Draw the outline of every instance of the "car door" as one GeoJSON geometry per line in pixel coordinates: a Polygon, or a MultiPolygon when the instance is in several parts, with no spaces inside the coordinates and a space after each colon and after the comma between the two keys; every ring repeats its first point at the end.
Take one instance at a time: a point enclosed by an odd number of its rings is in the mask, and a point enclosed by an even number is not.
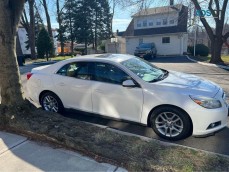
{"type": "Polygon", "coordinates": [[[54,81],[57,94],[61,96],[60,97],[65,107],[70,108],[81,110],[89,112],[92,112],[92,108],[91,91],[92,83],[91,78],[92,76],[90,70],[90,64],[92,63],[84,62],[75,62],[67,64],[60,69],[58,71],[54,77],[54,81]]]}
{"type": "Polygon", "coordinates": [[[92,92],[93,112],[96,113],[107,116],[117,118],[133,121],[139,122],[142,110],[143,102],[143,93],[141,88],[139,87],[128,88],[121,85],[124,80],[130,79],[132,78],[122,70],[116,66],[112,64],[100,62],[96,62],[94,65],[94,80],[96,81],[93,85],[92,92]]]}

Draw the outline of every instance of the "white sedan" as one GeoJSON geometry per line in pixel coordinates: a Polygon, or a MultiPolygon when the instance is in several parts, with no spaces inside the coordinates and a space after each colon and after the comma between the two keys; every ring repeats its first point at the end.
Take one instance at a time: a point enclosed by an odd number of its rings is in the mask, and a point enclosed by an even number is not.
{"type": "Polygon", "coordinates": [[[109,117],[131,121],[143,124],[152,127],[156,134],[163,138],[173,140],[177,140],[185,138],[192,134],[195,135],[207,135],[215,132],[227,126],[228,106],[225,93],[219,86],[214,83],[192,75],[161,69],[139,58],[130,55],[112,54],[105,54],[101,55],[90,55],[74,58],[56,63],[52,65],[35,68],[27,75],[27,89],[30,100],[36,103],[40,103],[44,110],[61,113],[65,109],[74,109],[109,117]]]}

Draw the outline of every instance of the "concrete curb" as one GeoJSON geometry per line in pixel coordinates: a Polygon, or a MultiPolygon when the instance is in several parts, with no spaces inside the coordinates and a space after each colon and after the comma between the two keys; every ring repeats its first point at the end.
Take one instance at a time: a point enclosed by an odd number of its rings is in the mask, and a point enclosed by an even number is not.
{"type": "Polygon", "coordinates": [[[113,128],[107,127],[104,126],[91,123],[88,124],[90,124],[107,130],[123,135],[136,137],[140,138],[140,139],[148,142],[152,141],[162,144],[160,145],[169,146],[173,146],[180,147],[193,150],[197,151],[201,151],[205,153],[210,155],[214,155],[221,156],[225,158],[229,158],[229,156],[227,155],[222,154],[213,152],[200,149],[187,146],[178,144],[176,143],[172,143],[164,141],[159,140],[152,138],[147,137],[135,134],[126,132],[119,130],[113,128]]]}
{"type": "Polygon", "coordinates": [[[229,70],[229,66],[225,66],[221,65],[212,64],[204,62],[202,62],[195,60],[191,58],[187,55],[186,54],[187,59],[193,62],[195,62],[202,65],[214,67],[225,69],[229,70]]]}

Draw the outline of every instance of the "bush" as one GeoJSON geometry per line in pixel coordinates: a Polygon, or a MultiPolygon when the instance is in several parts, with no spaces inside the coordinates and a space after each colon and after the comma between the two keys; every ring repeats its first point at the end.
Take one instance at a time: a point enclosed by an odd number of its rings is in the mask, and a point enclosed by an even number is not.
{"type": "MultiPolygon", "coordinates": [[[[208,56],[209,54],[209,48],[203,44],[197,44],[196,47],[196,54],[195,52],[196,56],[200,55],[198,56],[208,56]]],[[[188,46],[188,52],[192,54],[190,55],[194,55],[194,47],[192,46],[188,46]]]]}

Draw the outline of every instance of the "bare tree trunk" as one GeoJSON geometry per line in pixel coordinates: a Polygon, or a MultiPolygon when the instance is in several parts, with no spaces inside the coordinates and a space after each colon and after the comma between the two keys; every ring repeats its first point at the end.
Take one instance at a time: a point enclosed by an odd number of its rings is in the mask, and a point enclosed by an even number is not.
{"type": "MultiPolygon", "coordinates": [[[[48,32],[52,42],[53,46],[51,47],[54,47],[53,41],[53,37],[51,23],[50,17],[48,9],[46,0],[43,0],[43,4],[45,11],[46,18],[47,22],[48,32]]],[[[51,54],[51,56],[54,56],[54,53],[52,49],[51,54]]]]}
{"type": "Polygon", "coordinates": [[[71,17],[70,18],[70,30],[71,44],[71,53],[73,56],[74,46],[74,42],[73,29],[72,25],[73,25],[71,17]]]}
{"type": "Polygon", "coordinates": [[[223,43],[221,35],[219,38],[215,37],[212,41],[211,39],[211,58],[210,63],[214,63],[216,64],[223,63],[221,56],[221,51],[223,43]]]}
{"type": "Polygon", "coordinates": [[[31,57],[32,59],[36,59],[35,44],[35,28],[34,13],[34,6],[35,0],[28,0],[29,5],[30,21],[29,34],[28,32],[29,36],[29,43],[30,41],[29,45],[30,43],[31,57]]]}
{"type": "Polygon", "coordinates": [[[43,0],[43,4],[45,11],[46,18],[47,22],[48,31],[50,38],[53,38],[52,32],[51,23],[50,17],[47,5],[46,0],[43,0]]]}
{"type": "Polygon", "coordinates": [[[59,26],[59,32],[58,30],[59,34],[59,39],[61,47],[61,55],[64,55],[64,44],[63,31],[62,20],[60,6],[59,0],[56,1],[57,11],[57,19],[59,26]]]}
{"type": "Polygon", "coordinates": [[[24,103],[24,98],[22,92],[20,80],[20,76],[17,62],[16,57],[16,34],[17,28],[19,21],[24,5],[25,0],[1,0],[0,3],[0,59],[0,72],[1,94],[1,104],[6,106],[11,107],[17,108],[24,103]]]}

